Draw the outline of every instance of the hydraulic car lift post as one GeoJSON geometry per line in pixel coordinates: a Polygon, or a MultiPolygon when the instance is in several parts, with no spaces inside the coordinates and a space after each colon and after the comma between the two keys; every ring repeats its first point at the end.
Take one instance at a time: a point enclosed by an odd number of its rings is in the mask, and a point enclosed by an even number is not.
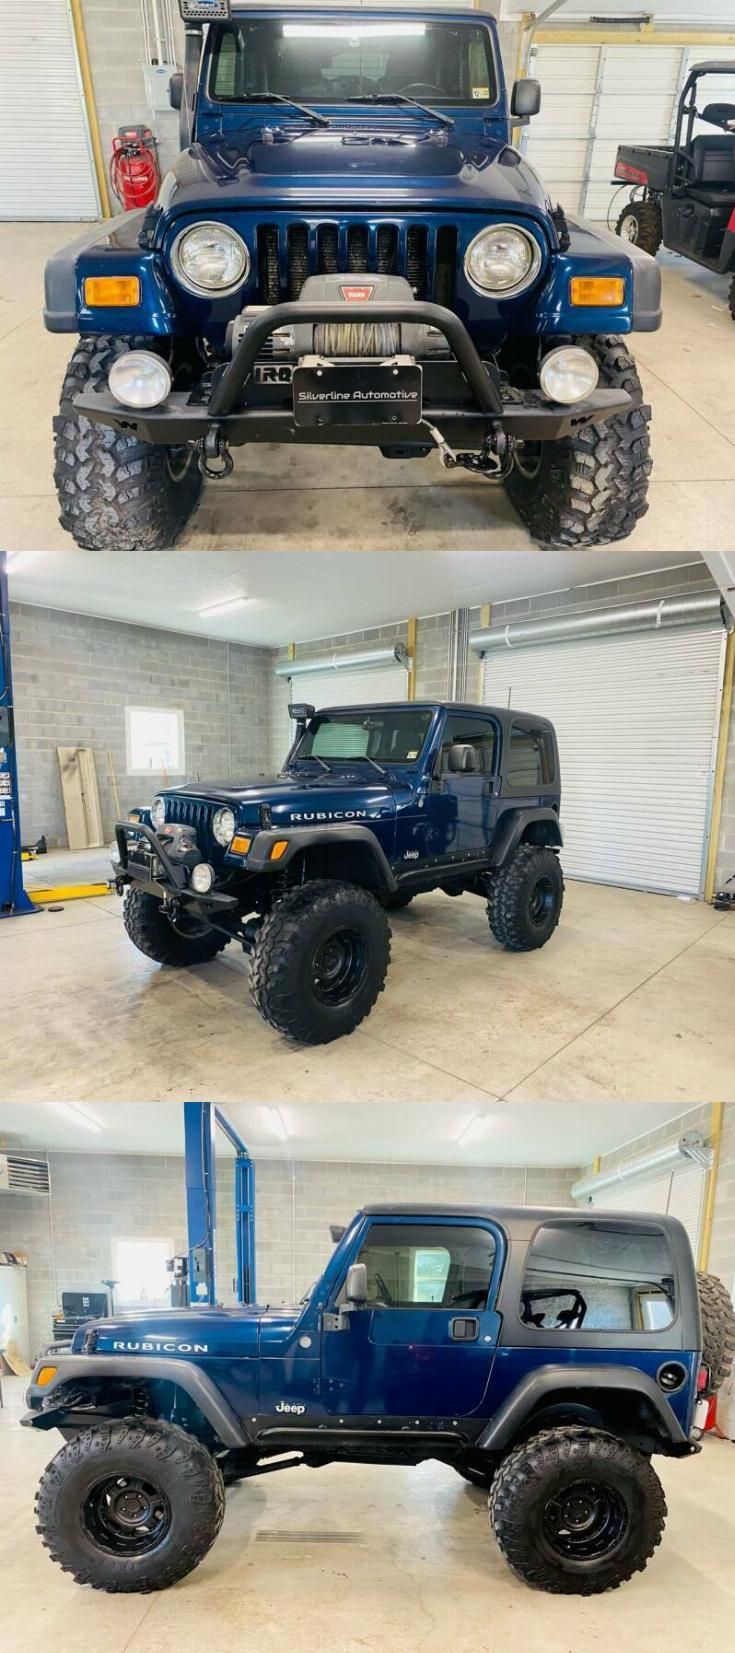
{"type": "Polygon", "coordinates": [[[236,1294],[238,1302],[245,1304],[255,1302],[254,1166],[246,1146],[224,1115],[210,1103],[190,1102],[184,1104],[189,1299],[192,1304],[216,1305],[216,1214],[215,1133],[218,1126],[235,1149],[236,1294]]]}
{"type": "Polygon", "coordinates": [[[23,886],[19,797],[14,725],[9,604],[5,553],[0,553],[0,918],[35,912],[34,907],[23,886]]]}

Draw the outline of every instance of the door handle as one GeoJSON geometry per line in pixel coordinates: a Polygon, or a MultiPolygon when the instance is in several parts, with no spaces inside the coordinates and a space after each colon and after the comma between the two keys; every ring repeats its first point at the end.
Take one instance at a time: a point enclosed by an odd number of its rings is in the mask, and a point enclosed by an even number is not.
{"type": "Polygon", "coordinates": [[[480,1323],[477,1317],[460,1316],[453,1319],[450,1323],[450,1335],[452,1339],[457,1341],[472,1342],[477,1341],[479,1337],[480,1323]]]}

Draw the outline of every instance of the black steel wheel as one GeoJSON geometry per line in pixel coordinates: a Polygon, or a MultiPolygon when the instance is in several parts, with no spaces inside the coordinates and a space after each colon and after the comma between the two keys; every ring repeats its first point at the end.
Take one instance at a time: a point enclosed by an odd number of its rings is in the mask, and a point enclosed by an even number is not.
{"type": "Polygon", "coordinates": [[[327,880],[315,880],[287,891],[264,921],[251,954],[250,990],[255,1005],[265,1020],[289,1038],[308,1044],[325,1043],[353,1031],[370,1011],[384,986],[390,955],[390,932],[384,910],[376,897],[363,888],[327,880]]]}
{"type": "Polygon", "coordinates": [[[645,1566],[661,1540],[667,1511],[663,1490],[649,1460],[623,1440],[581,1423],[543,1431],[512,1449],[495,1474],[489,1497],[490,1524],[502,1553],[514,1571],[529,1584],[552,1593],[590,1595],[616,1588],[645,1566]]]}
{"type": "Polygon", "coordinates": [[[45,1469],[36,1498],[37,1530],[51,1557],[77,1581],[110,1593],[145,1592],[167,1588],[192,1571],[206,1555],[221,1527],[225,1508],[224,1480],[214,1457],[200,1441],[172,1423],[133,1417],[95,1425],[70,1439],[45,1469]]]}
{"type": "Polygon", "coordinates": [[[536,950],[547,942],[558,925],[563,903],[564,889],[563,875],[558,856],[552,849],[523,843],[519,848],[508,866],[503,868],[494,878],[487,906],[488,919],[492,933],[501,945],[512,951],[536,950]]]}

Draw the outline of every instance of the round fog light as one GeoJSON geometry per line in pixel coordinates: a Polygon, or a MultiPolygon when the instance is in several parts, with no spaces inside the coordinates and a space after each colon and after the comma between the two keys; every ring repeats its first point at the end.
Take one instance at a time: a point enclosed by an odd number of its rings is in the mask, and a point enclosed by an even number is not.
{"type": "Polygon", "coordinates": [[[540,384],[546,396],[557,403],[570,404],[584,400],[596,387],[599,375],[597,365],[591,354],[581,347],[563,346],[554,349],[543,360],[540,370],[540,384]]]}
{"type": "Polygon", "coordinates": [[[198,893],[204,895],[210,890],[214,881],[214,870],[208,863],[199,863],[193,868],[191,876],[191,887],[198,893]]]}
{"type": "Polygon", "coordinates": [[[115,360],[108,375],[108,387],[114,398],[123,405],[131,408],[144,409],[155,407],[165,401],[171,389],[172,377],[166,362],[152,352],[141,350],[124,353],[115,360]]]}

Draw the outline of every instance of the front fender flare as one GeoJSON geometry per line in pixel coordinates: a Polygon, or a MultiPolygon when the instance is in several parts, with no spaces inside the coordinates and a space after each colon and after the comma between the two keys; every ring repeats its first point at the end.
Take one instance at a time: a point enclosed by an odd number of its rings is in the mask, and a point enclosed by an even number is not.
{"type": "MultiPolygon", "coordinates": [[[[37,1367],[53,1365],[57,1368],[56,1376],[42,1389],[34,1381],[35,1373],[26,1392],[26,1400],[29,1410],[20,1421],[26,1427],[49,1427],[48,1414],[54,1412],[53,1397],[65,1384],[89,1378],[131,1379],[171,1382],[184,1391],[199,1409],[225,1447],[242,1447],[250,1444],[250,1438],[242,1423],[210,1377],[192,1361],[144,1356],[66,1354],[62,1356],[51,1355],[39,1361],[37,1367]]],[[[59,1394],[58,1412],[64,1411],[62,1398],[59,1394]]]]}
{"type": "Polygon", "coordinates": [[[375,834],[369,827],[357,823],[347,822],[309,828],[293,827],[273,828],[258,832],[254,839],[247,859],[246,870],[250,873],[277,873],[288,864],[299,851],[321,844],[336,844],[354,843],[367,850],[377,868],[381,890],[392,894],[399,888],[394,872],[375,834]],[[273,842],[288,840],[288,849],[277,862],[270,861],[269,857],[273,842]]]}
{"type": "Polygon", "coordinates": [[[652,1406],[667,1438],[676,1446],[687,1445],[687,1439],[673,1410],[653,1379],[643,1372],[623,1366],[584,1366],[570,1363],[544,1366],[527,1375],[506,1400],[475,1444],[480,1449],[495,1452],[510,1447],[517,1438],[519,1430],[537,1404],[560,1391],[574,1389],[620,1391],[641,1396],[652,1406]]]}

